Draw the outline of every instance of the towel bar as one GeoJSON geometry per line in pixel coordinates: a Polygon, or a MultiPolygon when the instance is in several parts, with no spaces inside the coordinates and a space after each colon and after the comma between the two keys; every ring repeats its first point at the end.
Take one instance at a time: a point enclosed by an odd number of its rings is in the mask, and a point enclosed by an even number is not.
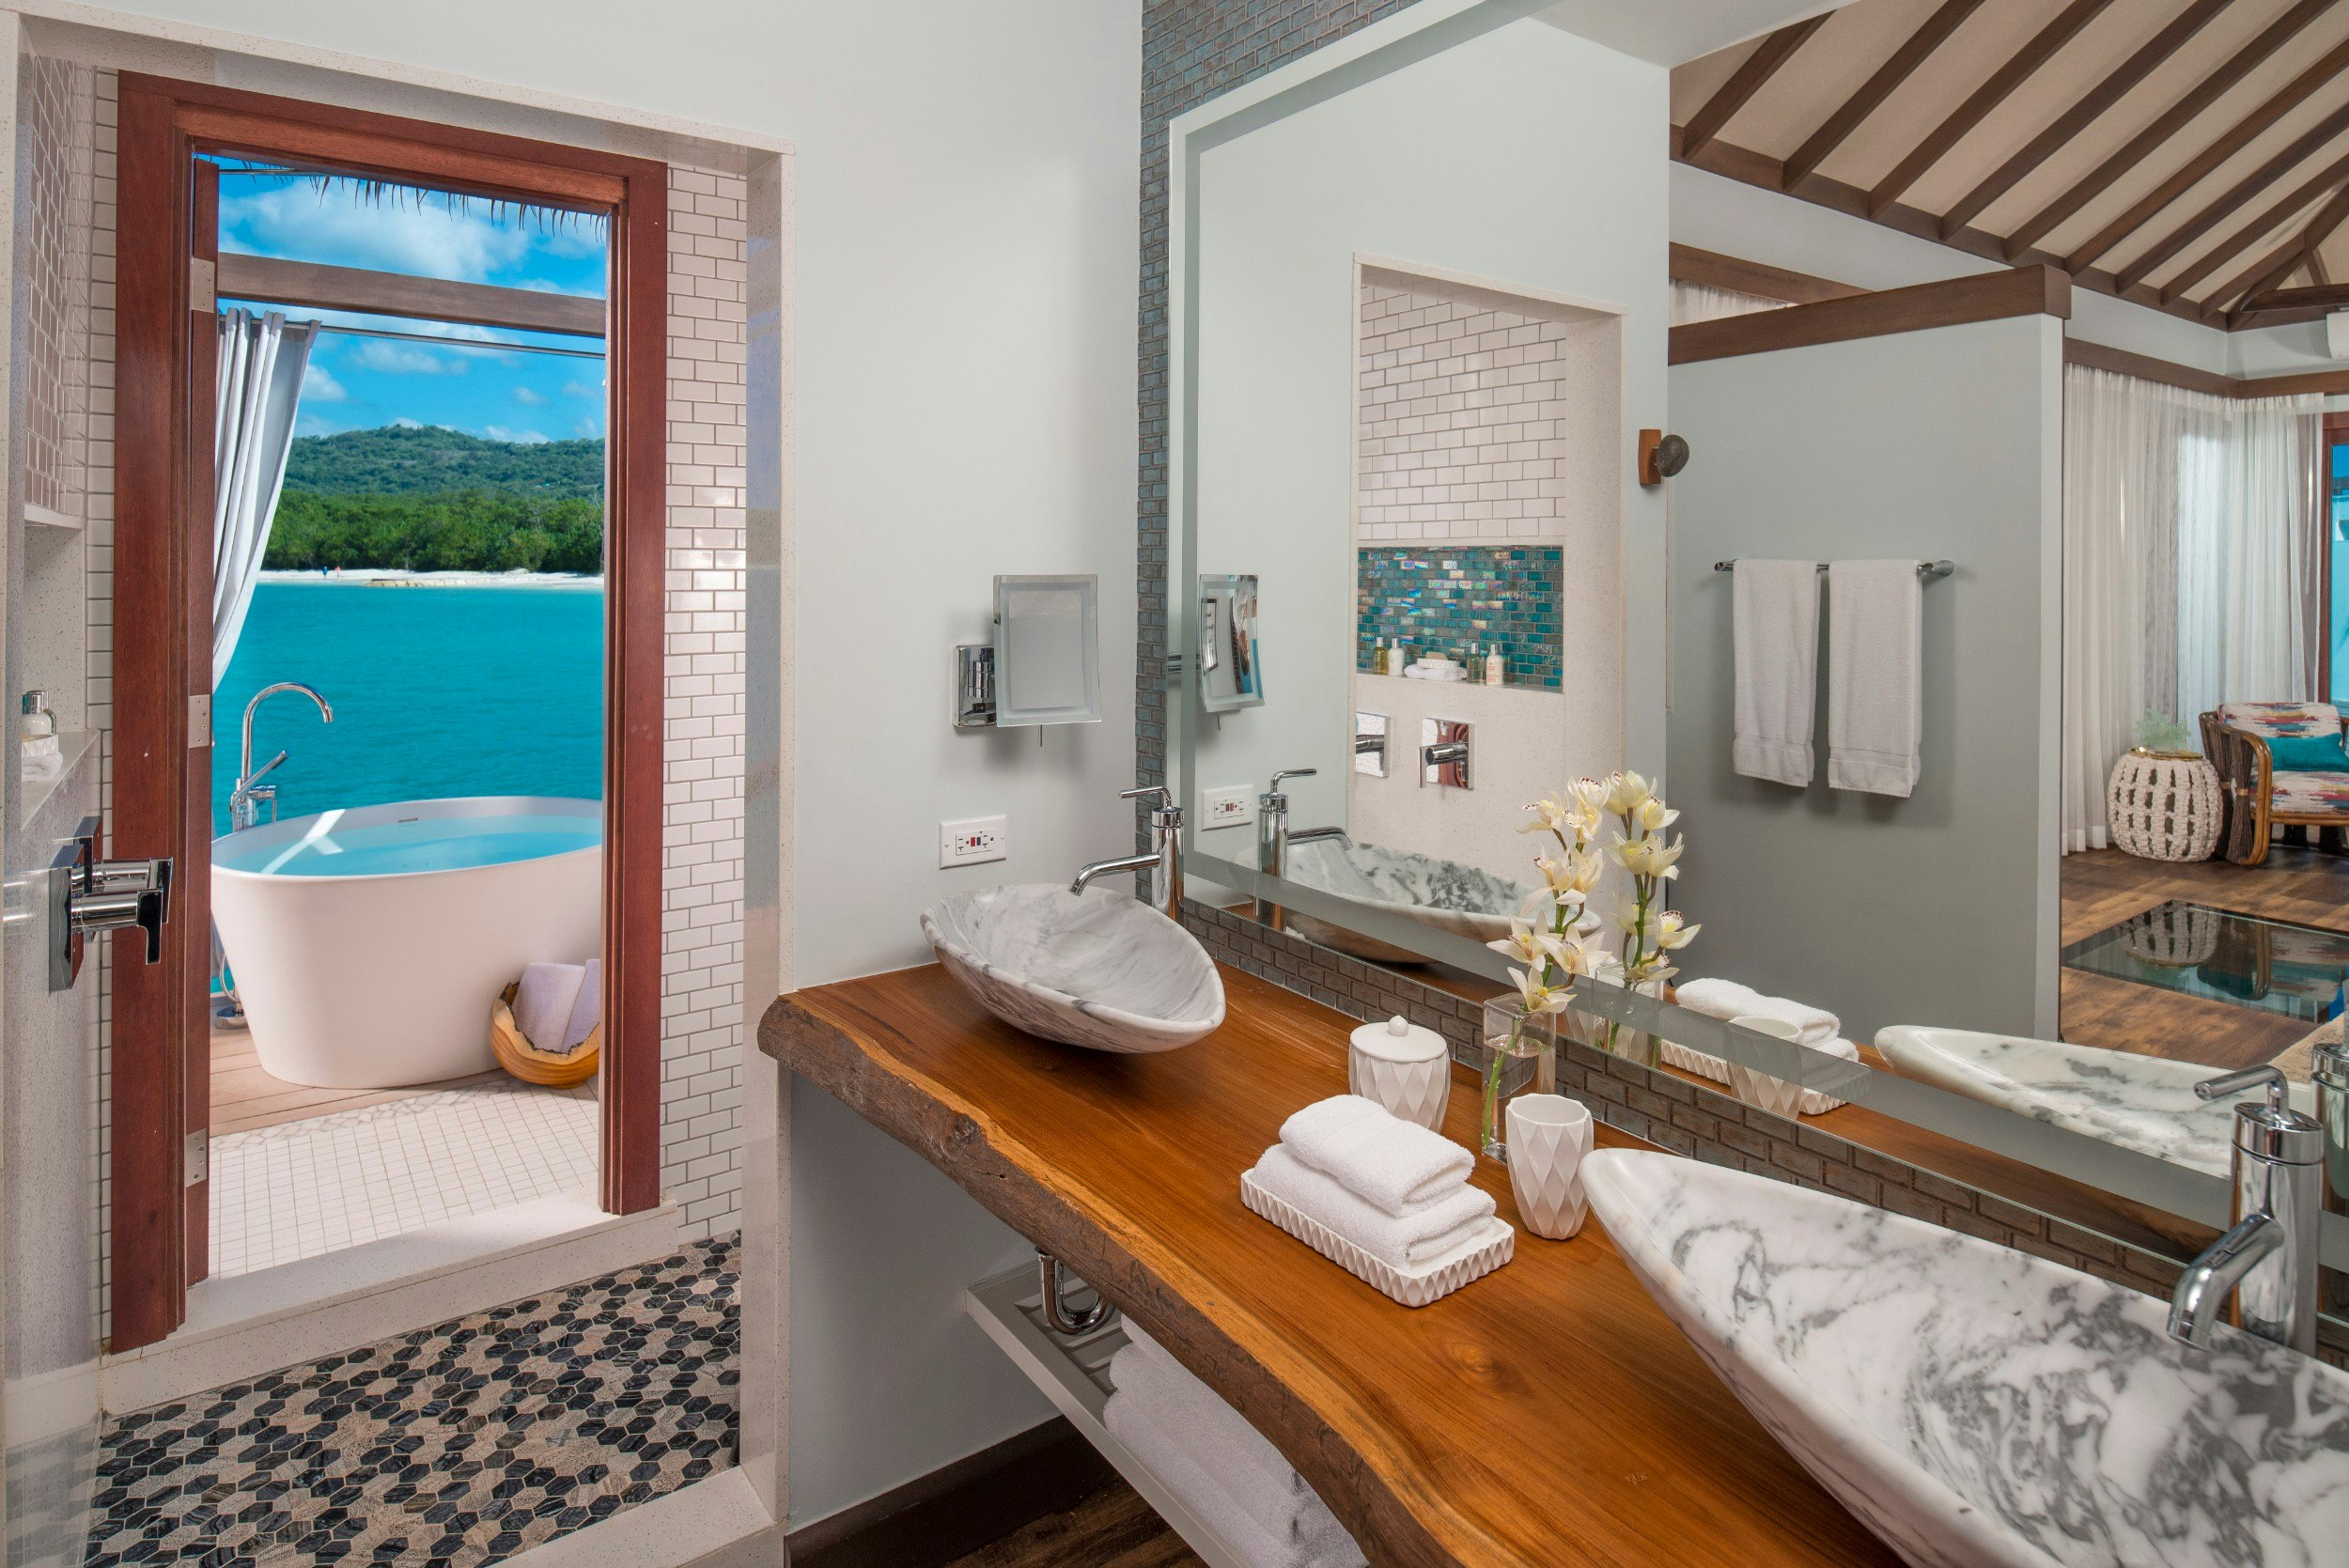
{"type": "MultiPolygon", "coordinates": [[[[1945,559],[1934,561],[1920,561],[1915,567],[1921,577],[1928,581],[1952,575],[1955,569],[1953,562],[1945,559]]],[[[1732,572],[1736,565],[1736,559],[1715,561],[1713,568],[1716,572],[1732,572]]],[[[1823,573],[1829,570],[1828,564],[1821,563],[1816,566],[1816,570],[1823,573]]]]}

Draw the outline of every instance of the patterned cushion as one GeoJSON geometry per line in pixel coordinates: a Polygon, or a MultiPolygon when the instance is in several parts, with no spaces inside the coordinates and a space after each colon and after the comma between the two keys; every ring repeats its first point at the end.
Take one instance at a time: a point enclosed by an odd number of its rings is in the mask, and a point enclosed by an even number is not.
{"type": "Polygon", "coordinates": [[[2337,708],[2326,703],[2232,703],[2221,705],[2218,711],[2222,723],[2263,737],[2339,735],[2341,729],[2341,718],[2337,708]]]}
{"type": "Polygon", "coordinates": [[[2277,772],[2272,792],[2272,809],[2278,813],[2295,815],[2338,815],[2349,819],[2349,773],[2334,771],[2277,772]]]}

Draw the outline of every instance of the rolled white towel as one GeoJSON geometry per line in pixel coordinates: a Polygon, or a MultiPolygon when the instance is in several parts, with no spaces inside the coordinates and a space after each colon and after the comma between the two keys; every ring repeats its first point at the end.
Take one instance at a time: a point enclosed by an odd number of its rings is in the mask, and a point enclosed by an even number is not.
{"type": "Polygon", "coordinates": [[[1293,1114],[1281,1127],[1281,1140],[1299,1161],[1327,1176],[1389,1216],[1402,1217],[1426,1202],[1449,1195],[1472,1171],[1474,1157],[1468,1149],[1414,1123],[1406,1122],[1369,1098],[1346,1094],[1316,1102],[1293,1114]]]}
{"type": "Polygon", "coordinates": [[[562,1051],[568,1023],[577,1007],[585,972],[581,965],[552,963],[528,963],[519,979],[512,1012],[517,1026],[531,1046],[547,1052],[562,1051]]]}
{"type": "Polygon", "coordinates": [[[600,960],[590,958],[583,968],[574,1005],[561,1034],[560,1054],[569,1055],[577,1051],[599,1022],[601,1002],[600,979],[600,960]]]}
{"type": "Polygon", "coordinates": [[[1451,1195],[1422,1203],[1402,1217],[1388,1214],[1298,1159],[1284,1144],[1275,1144],[1260,1158],[1252,1174],[1261,1188],[1354,1244],[1398,1267],[1414,1266],[1455,1250],[1479,1234],[1497,1208],[1492,1196],[1462,1182],[1451,1195]]]}
{"type": "Polygon", "coordinates": [[[1112,1358],[1112,1413],[1123,1404],[1182,1451],[1188,1461],[1247,1515],[1254,1527],[1286,1560],[1317,1561],[1329,1547],[1344,1547],[1336,1560],[1361,1561],[1360,1553],[1330,1510],[1279,1451],[1229,1405],[1129,1322],[1124,1326],[1129,1343],[1112,1358]]]}
{"type": "Polygon", "coordinates": [[[1284,1542],[1268,1532],[1221,1487],[1198,1460],[1198,1452],[1170,1434],[1142,1404],[1121,1393],[1111,1397],[1104,1411],[1107,1429],[1148,1471],[1159,1479],[1206,1527],[1252,1568],[1361,1568],[1366,1560],[1341,1528],[1333,1537],[1284,1542]]]}
{"type": "Polygon", "coordinates": [[[1759,1016],[1780,1019],[1798,1029],[1797,1043],[1807,1046],[1819,1046],[1840,1034],[1840,1019],[1831,1012],[1782,998],[1766,996],[1739,983],[1722,978],[1700,978],[1678,983],[1675,991],[1677,1004],[1704,1015],[1725,1020],[1743,1016],[1759,1016]]]}

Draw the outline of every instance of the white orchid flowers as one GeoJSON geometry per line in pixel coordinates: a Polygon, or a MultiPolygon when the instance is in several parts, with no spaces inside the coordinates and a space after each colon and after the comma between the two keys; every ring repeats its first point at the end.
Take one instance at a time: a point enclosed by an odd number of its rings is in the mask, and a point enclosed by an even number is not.
{"type": "Polygon", "coordinates": [[[1657,795],[1650,780],[1625,770],[1603,780],[1576,779],[1556,796],[1532,803],[1520,831],[1550,833],[1559,850],[1535,860],[1543,881],[1528,903],[1525,918],[1513,923],[1512,937],[1488,945],[1527,966],[1518,982],[1530,1014],[1558,1010],[1551,992],[1562,992],[1577,977],[1603,975],[1634,983],[1661,982],[1677,971],[1665,955],[1685,947],[1700,928],[1663,906],[1663,885],[1677,877],[1686,840],[1666,835],[1680,815],[1657,795]],[[1601,922],[1588,907],[1611,858],[1631,878],[1631,895],[1616,916],[1624,936],[1619,956],[1602,952],[1595,937],[1601,922]],[[1620,831],[1603,855],[1595,842],[1610,818],[1620,831]]]}

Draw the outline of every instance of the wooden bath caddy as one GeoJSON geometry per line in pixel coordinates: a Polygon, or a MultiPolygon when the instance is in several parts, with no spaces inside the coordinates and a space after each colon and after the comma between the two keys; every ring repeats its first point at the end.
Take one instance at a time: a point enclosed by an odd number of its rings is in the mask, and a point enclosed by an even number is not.
{"type": "Polygon", "coordinates": [[[520,1029],[511,1011],[518,986],[510,984],[501,993],[490,1018],[490,1040],[497,1062],[508,1074],[529,1084],[568,1089],[590,1079],[598,1070],[601,1030],[599,1022],[578,1049],[568,1055],[548,1052],[532,1046],[520,1029]]]}

